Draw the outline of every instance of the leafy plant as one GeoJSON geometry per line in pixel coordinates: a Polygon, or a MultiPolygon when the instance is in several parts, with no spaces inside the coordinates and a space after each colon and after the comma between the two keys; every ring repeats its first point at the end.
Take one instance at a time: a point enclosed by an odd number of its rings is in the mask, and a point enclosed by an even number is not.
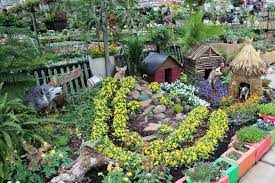
{"type": "Polygon", "coordinates": [[[231,159],[236,161],[240,159],[241,157],[241,155],[239,153],[235,152],[229,152],[226,154],[226,158],[227,157],[231,159]]]}
{"type": "Polygon", "coordinates": [[[159,134],[164,135],[169,133],[173,131],[173,128],[170,126],[166,124],[162,125],[158,131],[159,134]]]}
{"type": "Polygon", "coordinates": [[[234,142],[233,143],[233,147],[237,150],[242,152],[246,152],[250,149],[246,146],[245,147],[245,143],[241,141],[236,141],[234,142]]]}
{"type": "Polygon", "coordinates": [[[224,161],[221,161],[216,164],[215,165],[220,171],[224,171],[228,170],[231,166],[230,164],[224,161]]]}
{"type": "Polygon", "coordinates": [[[240,141],[245,142],[252,142],[250,143],[258,142],[265,138],[266,136],[266,132],[256,127],[250,126],[252,127],[247,127],[243,128],[238,131],[237,131],[236,135],[240,141]]]}
{"type": "Polygon", "coordinates": [[[23,104],[21,100],[17,98],[7,101],[7,94],[5,94],[1,91],[3,84],[0,84],[0,114],[1,118],[0,125],[0,156],[0,181],[6,177],[8,164],[11,162],[13,162],[16,154],[15,152],[19,153],[23,150],[23,146],[24,146],[32,141],[43,141],[42,137],[38,135],[39,132],[38,127],[40,127],[40,120],[35,117],[35,113],[31,111],[25,106],[23,104]]]}
{"type": "Polygon", "coordinates": [[[221,76],[221,83],[224,85],[229,85],[232,79],[232,73],[229,73],[225,76],[221,76]]]}
{"type": "Polygon", "coordinates": [[[275,128],[275,123],[267,119],[257,119],[257,124],[256,122],[257,127],[263,130],[268,131],[269,131],[275,128]]]}
{"type": "Polygon", "coordinates": [[[269,79],[261,79],[262,83],[266,83],[268,84],[272,81],[269,79]]]}
{"type": "Polygon", "coordinates": [[[198,163],[194,168],[187,170],[187,171],[185,175],[193,182],[209,182],[210,180],[213,181],[217,180],[221,177],[222,173],[221,172],[216,166],[211,163],[198,163]]]}
{"type": "Polygon", "coordinates": [[[156,166],[150,171],[149,172],[143,171],[139,169],[135,171],[134,182],[139,183],[149,182],[151,183],[155,182],[156,183],[161,183],[165,181],[167,183],[172,183],[173,176],[169,173],[169,168],[162,166],[156,166]]]}
{"type": "Polygon", "coordinates": [[[178,104],[174,104],[174,108],[173,106],[175,112],[180,113],[184,111],[184,107],[182,105],[178,104]]]}
{"type": "Polygon", "coordinates": [[[224,29],[220,26],[214,25],[209,25],[204,23],[203,20],[204,13],[202,12],[197,12],[199,13],[194,13],[190,15],[185,23],[182,28],[183,34],[184,35],[181,39],[181,44],[183,47],[183,51],[186,52],[194,45],[200,44],[205,42],[210,39],[223,33],[224,29]]]}
{"type": "Polygon", "coordinates": [[[275,116],[275,104],[271,103],[267,103],[269,104],[263,104],[259,105],[259,113],[262,114],[270,115],[275,116]]]}
{"type": "Polygon", "coordinates": [[[151,28],[150,37],[150,42],[157,46],[157,52],[160,52],[160,50],[166,48],[170,43],[171,38],[168,28],[164,27],[156,27],[152,29],[151,28]]]}

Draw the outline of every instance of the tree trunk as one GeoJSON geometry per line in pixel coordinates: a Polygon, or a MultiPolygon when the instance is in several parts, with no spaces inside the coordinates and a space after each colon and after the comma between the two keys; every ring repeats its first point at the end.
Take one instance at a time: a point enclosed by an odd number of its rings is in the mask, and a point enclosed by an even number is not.
{"type": "Polygon", "coordinates": [[[53,183],[60,183],[60,182],[64,183],[68,183],[81,182],[85,175],[91,168],[104,165],[104,164],[113,163],[112,161],[105,158],[94,149],[94,144],[93,144],[89,142],[85,142],[81,145],[80,150],[80,154],[78,158],[66,167],[66,169],[70,169],[53,178],[50,182],[53,183]]]}
{"type": "Polygon", "coordinates": [[[105,0],[101,0],[100,3],[101,1],[101,15],[102,21],[101,19],[103,34],[104,43],[105,57],[105,62],[106,76],[111,76],[111,67],[109,51],[109,44],[107,32],[106,17],[104,9],[105,9],[105,0]]]}

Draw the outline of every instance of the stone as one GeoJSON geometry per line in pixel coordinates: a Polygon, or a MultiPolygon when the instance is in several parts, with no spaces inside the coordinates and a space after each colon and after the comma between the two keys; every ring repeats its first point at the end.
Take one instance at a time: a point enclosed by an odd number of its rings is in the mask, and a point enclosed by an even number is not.
{"type": "Polygon", "coordinates": [[[153,94],[151,89],[145,89],[143,92],[149,96],[152,96],[153,94]]]}
{"type": "Polygon", "coordinates": [[[239,183],[274,183],[275,177],[275,167],[269,164],[259,161],[239,180],[239,183]]]}
{"type": "Polygon", "coordinates": [[[175,117],[176,120],[180,120],[181,121],[185,119],[186,119],[187,116],[182,113],[177,113],[175,117]]]}
{"type": "Polygon", "coordinates": [[[137,83],[135,86],[135,89],[139,91],[141,91],[142,88],[141,88],[140,84],[137,83]]]}
{"type": "Polygon", "coordinates": [[[152,100],[150,99],[143,101],[140,102],[143,108],[146,108],[151,104],[152,100]]]}
{"type": "Polygon", "coordinates": [[[192,108],[193,107],[189,105],[185,105],[184,108],[184,112],[186,113],[190,112],[190,111],[192,108]]]}
{"type": "Polygon", "coordinates": [[[160,105],[156,106],[153,110],[154,114],[157,114],[162,113],[166,111],[166,106],[164,105],[160,105]]]}
{"type": "Polygon", "coordinates": [[[173,100],[175,104],[181,104],[181,99],[177,98],[173,98],[175,99],[173,100]]]}
{"type": "Polygon", "coordinates": [[[161,98],[163,96],[164,92],[165,91],[160,91],[155,94],[153,94],[152,98],[157,99],[161,98]]]}
{"type": "Polygon", "coordinates": [[[138,100],[141,101],[145,101],[149,99],[150,99],[148,95],[142,92],[139,97],[138,100]]]}
{"type": "Polygon", "coordinates": [[[263,157],[261,161],[262,161],[271,165],[275,166],[275,146],[273,146],[271,150],[263,157]]]}
{"type": "Polygon", "coordinates": [[[142,114],[144,116],[148,114],[153,110],[155,106],[154,105],[150,105],[146,108],[145,108],[142,114]]]}
{"type": "Polygon", "coordinates": [[[158,136],[155,134],[153,134],[148,136],[142,137],[143,141],[149,142],[153,140],[158,139],[158,136]]]}
{"type": "Polygon", "coordinates": [[[169,117],[172,118],[174,116],[175,112],[173,107],[169,108],[168,108],[166,112],[169,117]]]}
{"type": "Polygon", "coordinates": [[[140,95],[140,92],[137,90],[133,90],[130,94],[131,97],[136,100],[139,99],[140,95]]]}
{"type": "Polygon", "coordinates": [[[166,118],[161,121],[164,123],[169,123],[171,119],[170,118],[166,118]]]}
{"type": "Polygon", "coordinates": [[[150,123],[146,126],[148,127],[145,127],[143,131],[146,132],[155,132],[163,125],[154,123],[150,123]]]}
{"type": "Polygon", "coordinates": [[[167,116],[163,113],[158,113],[160,114],[156,114],[154,117],[156,118],[154,119],[161,120],[163,119],[167,116]]]}

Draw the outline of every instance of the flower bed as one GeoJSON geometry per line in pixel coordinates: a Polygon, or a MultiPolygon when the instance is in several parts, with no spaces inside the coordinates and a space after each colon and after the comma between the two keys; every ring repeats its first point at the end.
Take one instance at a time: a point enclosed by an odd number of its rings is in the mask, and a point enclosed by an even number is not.
{"type": "Polygon", "coordinates": [[[172,133],[164,140],[161,139],[150,142],[144,142],[139,134],[135,132],[131,132],[126,128],[127,124],[128,116],[132,109],[127,108],[126,96],[132,90],[135,85],[135,79],[131,77],[126,77],[119,83],[113,79],[108,79],[104,81],[100,97],[102,101],[96,100],[96,108],[96,114],[100,114],[103,108],[108,112],[102,116],[96,115],[97,118],[93,124],[92,128],[93,130],[91,138],[91,142],[97,142],[97,147],[98,151],[103,153],[105,157],[115,160],[125,167],[135,168],[140,167],[142,170],[147,169],[152,169],[154,166],[163,165],[170,167],[177,167],[180,165],[190,164],[194,162],[208,157],[210,153],[214,151],[217,144],[227,129],[227,115],[221,110],[214,111],[210,114],[209,123],[209,128],[205,135],[194,143],[194,145],[186,148],[180,148],[182,143],[188,141],[192,142],[192,134],[202,119],[206,117],[209,111],[204,107],[197,107],[190,113],[188,117],[180,126],[177,130],[172,133]],[[113,130],[112,137],[116,139],[116,143],[120,141],[119,145],[115,145],[109,137],[109,128],[108,124],[112,124],[113,130]],[[111,98],[112,99],[111,106],[107,103],[111,98]],[[112,88],[116,89],[113,92],[112,88]]]}

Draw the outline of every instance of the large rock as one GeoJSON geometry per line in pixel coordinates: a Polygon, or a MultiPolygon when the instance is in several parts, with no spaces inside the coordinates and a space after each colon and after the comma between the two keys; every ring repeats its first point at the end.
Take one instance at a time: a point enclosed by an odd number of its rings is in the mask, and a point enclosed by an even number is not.
{"type": "Polygon", "coordinates": [[[136,100],[139,99],[140,95],[140,92],[137,90],[133,90],[130,94],[131,97],[136,100]]]}
{"type": "Polygon", "coordinates": [[[151,123],[150,123],[146,126],[148,127],[145,127],[143,131],[146,132],[156,132],[161,126],[161,124],[151,123]]]}
{"type": "Polygon", "coordinates": [[[190,111],[192,108],[193,107],[189,105],[185,105],[184,108],[184,112],[186,113],[190,112],[190,111]]]}
{"type": "Polygon", "coordinates": [[[186,119],[187,116],[182,113],[177,113],[175,117],[176,120],[181,121],[185,119],[186,119]]]}
{"type": "Polygon", "coordinates": [[[147,90],[146,88],[143,92],[149,96],[152,96],[153,95],[152,90],[147,88],[147,90]]]}
{"type": "Polygon", "coordinates": [[[163,113],[158,113],[160,114],[156,114],[154,117],[156,118],[154,119],[161,120],[163,119],[167,116],[163,113]]]}
{"type": "Polygon", "coordinates": [[[171,118],[174,116],[175,112],[173,107],[172,107],[168,109],[167,108],[166,114],[167,112],[167,115],[171,118]]]}
{"type": "Polygon", "coordinates": [[[158,138],[157,134],[151,134],[153,135],[146,136],[142,138],[145,142],[149,142],[153,140],[158,139],[158,138]]]}
{"type": "Polygon", "coordinates": [[[153,109],[153,112],[156,114],[162,113],[166,111],[166,106],[164,105],[159,105],[157,106],[153,109]]]}
{"type": "Polygon", "coordinates": [[[148,95],[142,92],[139,97],[138,100],[141,101],[145,101],[149,99],[150,99],[148,95]]]}
{"type": "Polygon", "coordinates": [[[177,98],[173,98],[175,99],[173,100],[175,104],[181,104],[181,99],[177,98]]]}
{"type": "Polygon", "coordinates": [[[146,108],[151,104],[152,100],[150,99],[147,100],[139,102],[141,103],[143,108],[146,108]]]}
{"type": "Polygon", "coordinates": [[[155,106],[153,105],[149,105],[145,110],[144,108],[144,112],[141,114],[144,116],[148,114],[153,110],[155,106]]]}
{"type": "Polygon", "coordinates": [[[142,89],[140,85],[140,84],[137,83],[135,87],[136,90],[141,91],[142,89]]]}

